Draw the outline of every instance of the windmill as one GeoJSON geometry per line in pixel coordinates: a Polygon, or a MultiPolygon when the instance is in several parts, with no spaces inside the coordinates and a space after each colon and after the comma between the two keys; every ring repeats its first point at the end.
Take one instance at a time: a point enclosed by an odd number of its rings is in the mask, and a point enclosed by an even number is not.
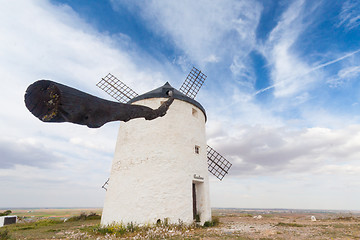
{"type": "Polygon", "coordinates": [[[170,91],[174,100],[166,115],[162,118],[152,122],[141,119],[133,120],[120,126],[110,177],[103,187],[107,191],[102,216],[101,225],[108,225],[114,223],[153,223],[165,220],[174,223],[178,221],[190,223],[195,220],[203,223],[211,219],[211,213],[209,197],[208,171],[220,180],[227,174],[232,164],[206,143],[205,131],[206,115],[205,109],[194,99],[206,79],[206,75],[194,66],[178,91],[167,82],[163,86],[141,95],[139,95],[129,87],[110,73],[96,85],[121,103],[135,103],[155,109],[165,101],[170,91]]]}

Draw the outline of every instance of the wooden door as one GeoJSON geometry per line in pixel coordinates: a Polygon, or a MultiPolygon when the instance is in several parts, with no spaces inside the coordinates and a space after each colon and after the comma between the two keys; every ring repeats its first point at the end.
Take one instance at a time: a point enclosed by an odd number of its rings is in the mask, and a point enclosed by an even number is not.
{"type": "Polygon", "coordinates": [[[196,204],[197,206],[196,199],[196,186],[194,182],[192,185],[192,190],[193,206],[193,219],[196,220],[197,210],[196,204]]]}

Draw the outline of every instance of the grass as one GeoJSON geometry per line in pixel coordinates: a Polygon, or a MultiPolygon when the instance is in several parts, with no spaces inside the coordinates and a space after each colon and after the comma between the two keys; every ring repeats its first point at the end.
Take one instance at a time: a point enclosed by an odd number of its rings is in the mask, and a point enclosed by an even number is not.
{"type": "Polygon", "coordinates": [[[305,225],[294,223],[287,223],[279,222],[279,223],[274,226],[292,227],[305,227],[305,225]]]}
{"type": "Polygon", "coordinates": [[[326,237],[329,239],[359,239],[360,233],[360,228],[359,224],[349,224],[351,225],[343,224],[335,224],[331,226],[333,227],[327,229],[322,232],[322,236],[326,237]]]}
{"type": "Polygon", "coordinates": [[[80,215],[84,212],[87,213],[91,213],[91,212],[95,213],[99,215],[101,214],[101,209],[94,208],[84,209],[86,208],[82,209],[17,209],[13,210],[12,215],[15,215],[20,216],[25,218],[50,217],[70,217],[80,215]]]}
{"type": "Polygon", "coordinates": [[[20,231],[32,229],[37,229],[43,227],[51,226],[57,224],[63,223],[64,222],[60,220],[50,219],[43,219],[45,220],[40,220],[35,222],[18,224],[14,225],[9,225],[8,228],[9,228],[13,231],[20,231]]]}
{"type": "Polygon", "coordinates": [[[13,224],[0,228],[0,240],[31,239],[126,239],[190,239],[237,239],[241,240],[260,239],[264,240],[273,239],[279,240],[290,239],[312,239],[316,240],[323,239],[359,239],[360,233],[360,219],[359,215],[329,215],[322,220],[315,223],[310,221],[308,214],[304,215],[292,215],[276,214],[261,221],[255,220],[244,212],[218,211],[211,221],[205,223],[203,227],[195,224],[187,225],[181,222],[177,224],[171,224],[165,218],[157,224],[150,225],[124,224],[102,227],[100,224],[100,214],[92,213],[89,209],[87,213],[81,213],[82,209],[71,212],[71,210],[57,209],[54,213],[45,209],[25,213],[29,216],[35,215],[39,216],[31,218],[33,222],[13,224]],[[43,220],[40,211],[52,217],[43,220]],[[228,216],[234,214],[233,218],[228,216]],[[244,225],[248,227],[243,228],[244,225]]]}
{"type": "Polygon", "coordinates": [[[112,225],[105,227],[103,227],[99,224],[96,225],[83,228],[81,230],[85,231],[91,234],[98,235],[114,235],[118,237],[123,236],[130,233],[134,233],[136,231],[146,231],[147,229],[146,227],[142,227],[136,226],[132,223],[127,225],[120,224],[112,225]]]}
{"type": "MultiPolygon", "coordinates": [[[[194,223],[194,224],[189,225],[181,223],[177,224],[170,224],[165,220],[153,225],[151,224],[143,225],[139,225],[132,223],[126,224],[116,224],[104,227],[99,224],[80,229],[90,234],[97,236],[97,235],[123,237],[132,237],[144,239],[177,239],[186,239],[192,230],[202,227],[194,223]]],[[[213,225],[218,224],[218,220],[209,222],[209,225],[213,225]]]]}
{"type": "Polygon", "coordinates": [[[99,223],[100,219],[100,215],[93,213],[87,214],[83,213],[78,216],[74,216],[65,221],[59,218],[55,219],[41,219],[33,222],[13,224],[8,226],[4,227],[5,229],[0,232],[0,240],[7,239],[49,239],[58,233],[67,232],[78,232],[80,228],[86,225],[94,225],[99,223]]]}
{"type": "Polygon", "coordinates": [[[343,221],[359,221],[359,218],[358,218],[351,216],[340,216],[342,217],[338,217],[334,220],[343,221]]]}
{"type": "Polygon", "coordinates": [[[60,218],[50,219],[42,219],[32,222],[9,225],[0,230],[0,240],[19,239],[48,239],[52,238],[89,239],[95,239],[98,237],[105,237],[109,236],[129,238],[130,237],[135,237],[143,239],[157,239],[161,238],[172,239],[198,239],[193,234],[196,229],[203,229],[219,225],[219,217],[213,217],[212,221],[206,222],[203,227],[195,223],[190,225],[185,224],[181,222],[177,224],[169,224],[167,219],[156,224],[152,225],[139,225],[132,223],[126,225],[120,224],[103,227],[100,224],[100,215],[93,213],[82,213],[79,215],[70,217],[65,220],[60,218]]]}
{"type": "Polygon", "coordinates": [[[80,229],[83,231],[96,236],[100,235],[105,236],[128,237],[132,237],[144,239],[164,239],[162,238],[171,239],[186,239],[190,237],[193,239],[192,232],[198,229],[213,227],[219,225],[220,222],[218,217],[213,217],[213,219],[204,223],[204,227],[196,223],[188,225],[181,222],[177,224],[172,224],[168,223],[168,219],[164,219],[164,221],[160,221],[153,225],[149,224],[145,225],[139,225],[134,223],[124,224],[117,224],[104,227],[99,224],[94,226],[90,226],[80,229]]]}
{"type": "Polygon", "coordinates": [[[6,240],[11,239],[11,236],[7,228],[6,228],[2,230],[1,228],[0,233],[0,240],[6,240]]]}

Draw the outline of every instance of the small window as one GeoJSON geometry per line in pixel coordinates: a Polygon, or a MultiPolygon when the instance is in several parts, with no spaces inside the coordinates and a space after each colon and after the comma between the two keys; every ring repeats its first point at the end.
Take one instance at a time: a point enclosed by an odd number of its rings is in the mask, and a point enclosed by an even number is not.
{"type": "Polygon", "coordinates": [[[195,149],[194,149],[196,154],[199,154],[200,150],[200,147],[196,145],[195,144],[195,149]]]}
{"type": "Polygon", "coordinates": [[[194,117],[198,117],[198,111],[196,109],[192,108],[192,114],[194,117]]]}

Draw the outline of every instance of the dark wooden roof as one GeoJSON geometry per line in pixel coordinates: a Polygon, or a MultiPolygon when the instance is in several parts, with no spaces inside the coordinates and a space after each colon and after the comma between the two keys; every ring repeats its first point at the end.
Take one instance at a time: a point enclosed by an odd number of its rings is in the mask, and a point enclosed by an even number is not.
{"type": "Polygon", "coordinates": [[[173,97],[176,99],[184,101],[189,103],[197,107],[204,113],[205,117],[205,122],[207,118],[205,109],[203,107],[200,103],[193,99],[185,95],[176,89],[171,86],[167,81],[163,86],[143,94],[131,99],[128,103],[132,103],[136,102],[140,100],[154,98],[168,98],[167,92],[172,91],[173,93],[173,97]]]}

